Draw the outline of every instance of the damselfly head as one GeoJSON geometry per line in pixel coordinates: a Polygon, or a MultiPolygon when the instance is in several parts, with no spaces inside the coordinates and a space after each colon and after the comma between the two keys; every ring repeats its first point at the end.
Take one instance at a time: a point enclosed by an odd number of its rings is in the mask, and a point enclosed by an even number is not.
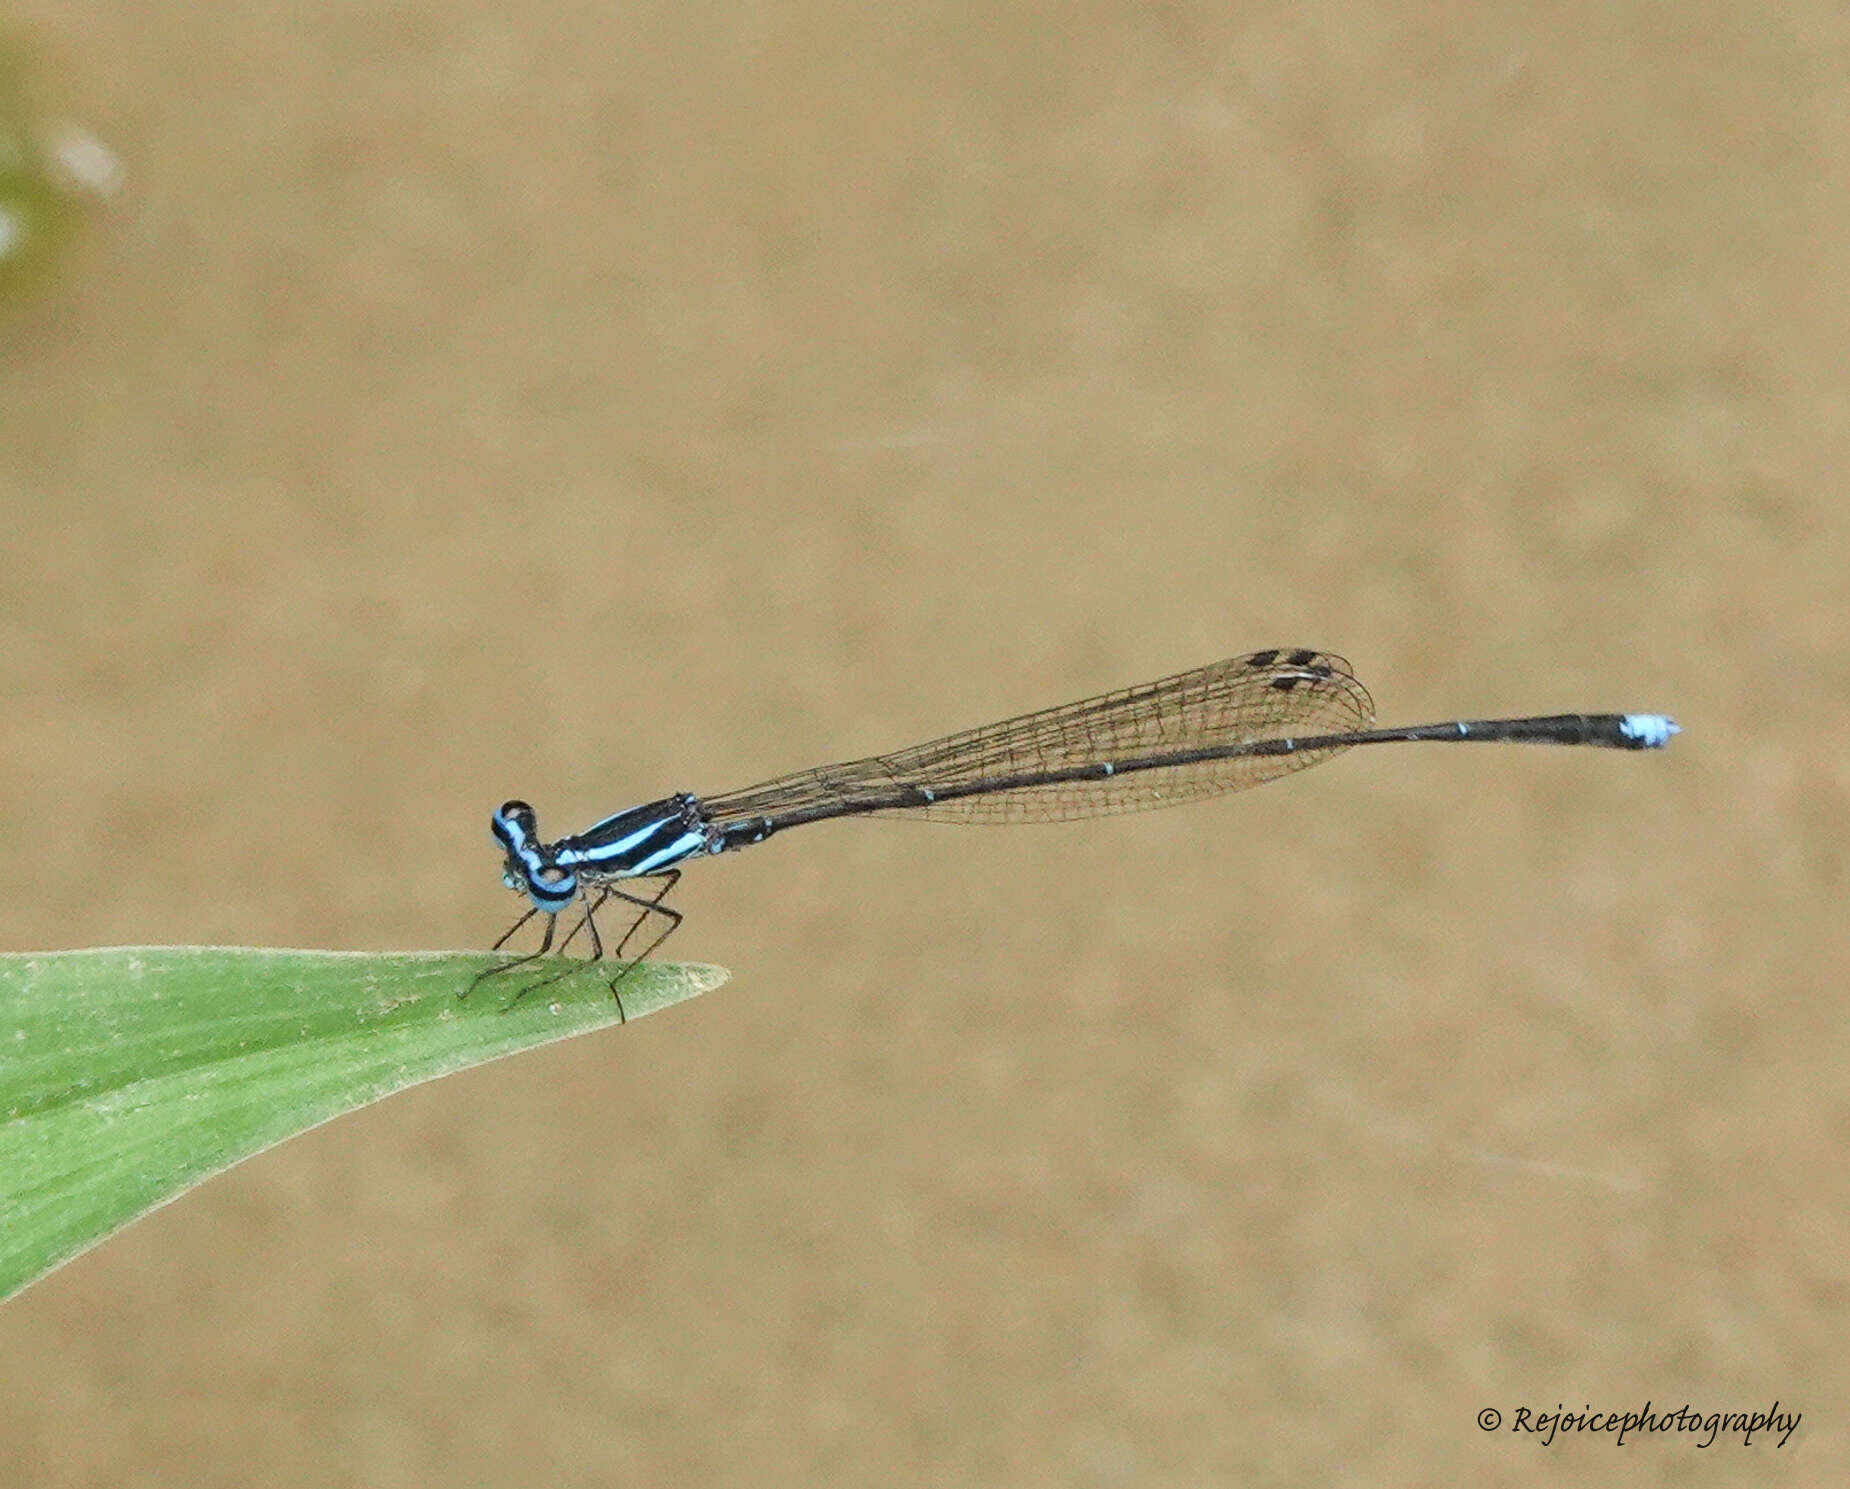
{"type": "Polygon", "coordinates": [[[527,895],[537,910],[554,915],[568,906],[577,895],[577,874],[558,863],[554,850],[540,839],[534,810],[521,800],[505,802],[491,817],[491,833],[505,852],[503,882],[507,887],[527,895]]]}

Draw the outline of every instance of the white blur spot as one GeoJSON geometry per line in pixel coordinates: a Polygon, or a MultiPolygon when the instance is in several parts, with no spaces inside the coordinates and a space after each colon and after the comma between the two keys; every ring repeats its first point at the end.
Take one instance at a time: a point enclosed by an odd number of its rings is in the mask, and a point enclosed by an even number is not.
{"type": "Polygon", "coordinates": [[[127,176],[118,156],[89,131],[69,122],[57,122],[48,129],[45,141],[46,151],[61,184],[72,191],[106,199],[119,193],[127,176]]]}
{"type": "Polygon", "coordinates": [[[1679,725],[1666,716],[1643,714],[1625,715],[1620,727],[1623,734],[1630,738],[1639,740],[1647,748],[1665,748],[1671,737],[1681,732],[1679,725]]]}

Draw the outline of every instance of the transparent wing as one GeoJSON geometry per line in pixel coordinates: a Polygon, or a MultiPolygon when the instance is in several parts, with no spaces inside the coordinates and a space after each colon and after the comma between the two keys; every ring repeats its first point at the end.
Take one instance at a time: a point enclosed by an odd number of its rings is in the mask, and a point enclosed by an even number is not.
{"type": "Polygon", "coordinates": [[[1159,808],[1254,786],[1328,759],[1341,745],[1286,754],[1242,756],[1126,770],[1133,762],[1177,753],[1285,738],[1314,738],[1365,730],[1374,718],[1372,699],[1342,657],[1305,650],[1270,650],[1229,660],[1160,680],[968,730],[903,750],[784,776],[703,802],[711,821],[785,817],[843,802],[880,815],[963,823],[994,823],[1068,820],[1159,808]],[[1035,784],[1025,778],[1109,762],[1122,772],[1106,778],[1035,784]],[[987,781],[999,788],[934,802],[927,797],[987,781]]]}

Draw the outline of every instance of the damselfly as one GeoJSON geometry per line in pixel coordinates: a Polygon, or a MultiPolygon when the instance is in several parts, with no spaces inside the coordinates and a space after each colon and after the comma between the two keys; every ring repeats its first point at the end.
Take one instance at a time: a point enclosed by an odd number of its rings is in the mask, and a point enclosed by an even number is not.
{"type": "Polygon", "coordinates": [[[619,959],[640,928],[655,919],[660,927],[629,966],[647,957],[681,924],[682,913],[664,903],[687,861],[760,843],[785,829],[831,818],[876,815],[962,823],[1061,821],[1170,806],[1252,787],[1362,745],[1398,742],[1518,742],[1641,750],[1662,748],[1679,729],[1668,717],[1652,714],[1570,714],[1373,728],[1373,701],[1342,658],[1317,651],[1273,649],[956,734],[894,753],[807,770],[720,795],[675,794],[613,815],[577,834],[545,842],[529,805],[510,800],[491,817],[491,831],[505,854],[504,883],[529,899],[528,910],[491,949],[498,951],[535,915],[546,919],[539,949],[487,970],[476,981],[521,967],[553,951],[559,916],[579,905],[582,913],[555,949],[563,951],[584,934],[592,962],[606,954],[596,917],[613,900],[626,906],[633,919],[610,953],[619,959]],[[634,880],[652,887],[648,894],[621,887],[634,880]]]}

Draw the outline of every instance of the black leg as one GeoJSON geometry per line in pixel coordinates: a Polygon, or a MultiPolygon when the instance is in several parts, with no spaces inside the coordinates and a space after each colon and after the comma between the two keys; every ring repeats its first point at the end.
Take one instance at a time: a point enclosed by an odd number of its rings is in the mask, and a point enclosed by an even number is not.
{"type": "MultiPolygon", "coordinates": [[[[601,959],[604,953],[600,934],[594,917],[614,892],[607,887],[599,889],[595,898],[588,900],[583,915],[560,942],[556,950],[560,954],[564,954],[572,941],[582,933],[588,933],[591,949],[586,962],[594,962],[601,959]]],[[[507,1003],[508,1009],[530,993],[575,975],[581,969],[576,965],[572,965],[557,973],[521,987],[507,1003]]]]}
{"type": "MultiPolygon", "coordinates": [[[[682,915],[661,903],[678,884],[681,874],[679,869],[669,869],[658,876],[665,881],[657,892],[646,901],[627,895],[621,897],[640,907],[640,912],[618,943],[613,953],[614,957],[621,958],[625,947],[638,929],[652,912],[658,912],[672,921],[668,929],[649,946],[651,950],[680,924],[682,915]]],[[[649,950],[645,950],[634,961],[645,960],[649,950]]]]}
{"type": "MultiPolygon", "coordinates": [[[[528,964],[552,952],[564,953],[581,934],[588,936],[590,948],[586,963],[604,959],[605,950],[596,919],[597,913],[613,898],[635,907],[638,912],[610,954],[619,959],[638,930],[653,913],[668,921],[664,929],[609,982],[610,990],[618,1006],[620,1022],[628,1021],[617,984],[676,930],[683,920],[682,913],[661,903],[679,882],[682,871],[671,869],[658,874],[637,877],[664,881],[651,897],[635,896],[608,884],[598,886],[595,897],[587,899],[585,911],[555,947],[553,942],[558,916],[549,916],[545,935],[539,950],[478,974],[463,996],[486,978],[528,964]]],[[[508,1009],[530,993],[576,974],[576,965],[519,988],[508,1002],[508,1009]]],[[[498,950],[537,912],[537,908],[529,910],[491,949],[498,950]]]]}
{"type": "MultiPolygon", "coordinates": [[[[465,997],[487,978],[507,972],[545,956],[551,947],[557,920],[557,915],[549,915],[541,944],[537,950],[487,969],[480,973],[458,994],[459,998],[465,997]]],[[[529,909],[490,948],[491,952],[499,951],[533,916],[540,913],[537,906],[529,909]]]]}
{"type": "Polygon", "coordinates": [[[499,950],[535,915],[539,913],[538,906],[532,906],[490,947],[491,953],[499,950]]]}
{"type": "Polygon", "coordinates": [[[651,914],[658,914],[667,921],[665,928],[611,979],[609,985],[612,996],[617,1002],[621,1021],[628,1021],[617,985],[638,966],[680,926],[684,917],[681,912],[665,905],[661,902],[680,880],[680,870],[667,870],[661,876],[666,882],[649,898],[634,896],[613,888],[611,894],[638,908],[639,913],[616,947],[614,955],[620,958],[626,945],[651,914]]]}
{"type": "Polygon", "coordinates": [[[603,955],[602,943],[595,920],[596,914],[610,898],[612,892],[607,888],[601,888],[595,899],[588,902],[583,915],[561,942],[556,950],[563,955],[572,943],[580,934],[588,931],[592,948],[586,960],[593,961],[601,959],[603,955]]]}

